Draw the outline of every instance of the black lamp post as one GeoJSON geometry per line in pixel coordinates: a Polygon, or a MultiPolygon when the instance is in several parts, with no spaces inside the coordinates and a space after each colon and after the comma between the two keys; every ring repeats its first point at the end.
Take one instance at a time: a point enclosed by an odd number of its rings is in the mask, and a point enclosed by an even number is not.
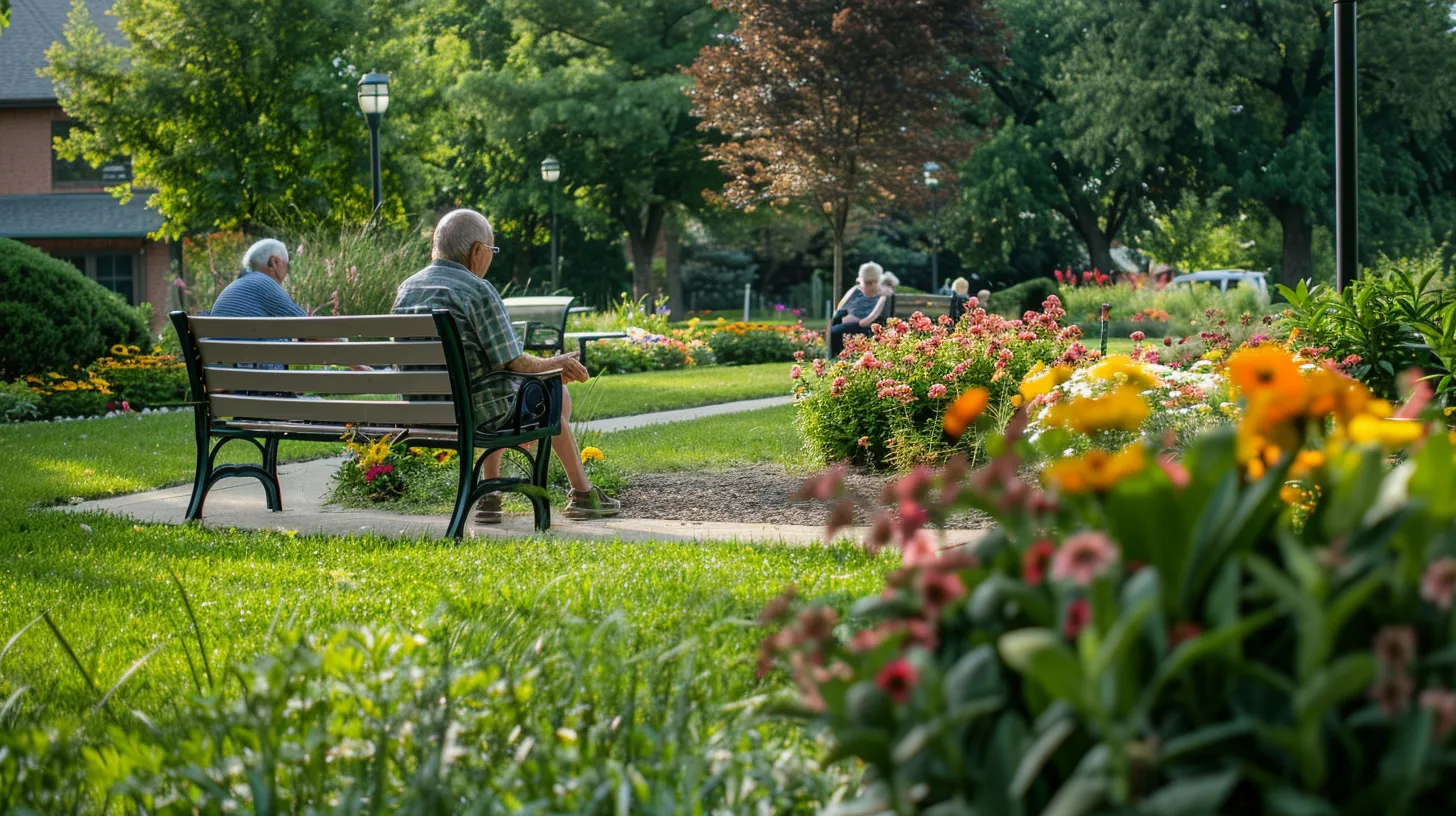
{"type": "Polygon", "coordinates": [[[363,76],[358,85],[358,101],[370,128],[371,163],[374,210],[378,210],[382,203],[382,190],[379,136],[382,117],[389,105],[389,78],[386,74],[371,72],[363,76]]]}
{"type": "Polygon", "coordinates": [[[1356,74],[1357,61],[1356,46],[1356,0],[1333,0],[1334,33],[1335,159],[1336,217],[1336,272],[1335,283],[1337,292],[1358,276],[1357,256],[1358,238],[1357,194],[1357,111],[1356,74]]]}
{"type": "Polygon", "coordinates": [[[930,193],[932,214],[931,241],[931,263],[932,281],[931,292],[938,292],[940,287],[938,264],[938,180],[933,174],[941,168],[936,162],[927,162],[924,166],[924,171],[923,175],[925,184],[930,193]]]}
{"type": "Polygon", "coordinates": [[[551,276],[553,290],[559,288],[558,235],[557,230],[557,186],[561,173],[561,163],[553,157],[548,157],[541,164],[542,180],[552,185],[551,202],[551,276]]]}

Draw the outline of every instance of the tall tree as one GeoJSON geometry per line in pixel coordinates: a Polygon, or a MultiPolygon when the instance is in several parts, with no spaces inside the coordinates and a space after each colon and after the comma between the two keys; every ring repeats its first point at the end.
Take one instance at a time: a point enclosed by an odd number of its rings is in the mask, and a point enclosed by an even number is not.
{"type": "Polygon", "coordinates": [[[462,111],[477,111],[483,139],[531,158],[523,164],[533,168],[544,156],[555,155],[563,164],[562,182],[579,217],[589,224],[588,212],[625,235],[631,251],[635,295],[640,298],[656,294],[650,268],[670,206],[701,201],[701,191],[722,179],[701,152],[708,135],[700,132],[683,91],[690,81],[681,72],[699,50],[725,27],[725,17],[703,0],[507,0],[502,6],[511,26],[511,42],[504,59],[462,77],[456,99],[462,111]]]}
{"type": "Polygon", "coordinates": [[[1172,133],[1145,128],[1138,141],[1126,140],[1116,150],[1071,148],[1085,137],[1081,129],[1068,123],[1083,103],[1078,90],[1085,77],[1068,69],[1066,58],[1107,12],[1105,5],[1077,0],[1000,0],[996,6],[1010,33],[1005,61],[968,59],[969,67],[988,90],[966,116],[987,134],[960,173],[964,190],[958,219],[964,224],[955,242],[979,260],[996,265],[1062,231],[1059,219],[1081,239],[1091,267],[1107,272],[1115,269],[1110,249],[1129,222],[1170,186],[1172,133]]]}
{"type": "Polygon", "coordinates": [[[165,231],[172,235],[209,228],[247,227],[298,211],[323,215],[343,211],[363,219],[371,211],[366,152],[360,147],[368,137],[356,105],[354,84],[360,73],[349,60],[363,21],[363,0],[119,0],[112,11],[130,47],[111,45],[77,0],[64,35],[48,52],[50,76],[66,113],[83,124],[60,144],[61,154],[98,163],[120,154],[132,156],[135,180],[119,189],[122,196],[153,187],[150,202],[166,219],[165,231]]]}
{"type": "Polygon", "coordinates": [[[730,140],[707,151],[732,178],[722,194],[728,202],[747,209],[764,203],[777,206],[795,198],[822,213],[834,240],[833,285],[836,299],[843,289],[844,234],[856,207],[888,205],[917,191],[923,163],[962,155],[970,144],[955,128],[958,104],[975,90],[966,72],[951,70],[955,59],[996,62],[1002,47],[1002,30],[982,1],[972,0],[716,0],[739,18],[736,32],[724,43],[704,49],[690,71],[699,84],[692,92],[696,113],[730,140]]]}
{"type": "MultiPolygon", "coordinates": [[[[1082,103],[1070,122],[1083,136],[1070,147],[1080,159],[1142,142],[1150,130],[1183,134],[1178,145],[1209,183],[1231,189],[1231,202],[1262,206],[1283,226],[1281,279],[1288,284],[1311,276],[1313,227],[1330,222],[1332,213],[1332,11],[1327,0],[1149,0],[1134,4],[1114,4],[1102,22],[1086,31],[1081,48],[1067,55],[1068,70],[1083,78],[1077,89],[1082,103]]],[[[1450,164],[1444,132],[1450,129],[1456,66],[1456,38],[1450,37],[1451,7],[1445,0],[1371,0],[1360,4],[1361,157],[1367,170],[1360,175],[1362,213],[1395,210],[1402,220],[1425,217],[1424,209],[1439,195],[1438,166],[1450,164]]]]}

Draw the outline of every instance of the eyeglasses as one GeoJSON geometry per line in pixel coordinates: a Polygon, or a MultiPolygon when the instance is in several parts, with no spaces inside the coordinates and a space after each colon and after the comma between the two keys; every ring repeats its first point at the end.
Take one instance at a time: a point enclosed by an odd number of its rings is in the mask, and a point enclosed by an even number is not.
{"type": "MultiPolygon", "coordinates": [[[[498,255],[501,251],[500,247],[496,246],[487,245],[482,242],[477,241],[475,244],[483,247],[490,251],[494,255],[498,255]]],[[[472,245],[472,254],[475,248],[472,245]]]]}

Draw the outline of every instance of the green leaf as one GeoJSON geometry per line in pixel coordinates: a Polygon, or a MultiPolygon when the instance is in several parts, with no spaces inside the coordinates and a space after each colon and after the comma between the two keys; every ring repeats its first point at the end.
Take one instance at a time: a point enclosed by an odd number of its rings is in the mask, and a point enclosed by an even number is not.
{"type": "Polygon", "coordinates": [[[1229,741],[1239,739],[1255,733],[1255,729],[1252,723],[1246,720],[1239,720],[1206,727],[1180,735],[1167,741],[1159,752],[1159,762],[1166,767],[1187,758],[1229,741]]]}
{"type": "Polygon", "coordinates": [[[1083,713],[1092,713],[1098,710],[1081,664],[1072,652],[1056,633],[1046,629],[1028,628],[1007,633],[998,640],[998,650],[1006,664],[1031,679],[1054,698],[1065,700],[1083,713]]]}
{"type": "Polygon", "coordinates": [[[1265,796],[1266,812],[1271,816],[1337,816],[1338,810],[1325,799],[1287,787],[1281,787],[1271,791],[1265,796]]]}
{"type": "Polygon", "coordinates": [[[1422,787],[1422,778],[1432,746],[1433,717],[1429,711],[1418,709],[1405,716],[1404,721],[1394,734],[1389,747],[1381,761],[1380,774],[1382,781],[1389,783],[1390,789],[1382,803],[1385,812],[1401,812],[1409,806],[1413,797],[1422,787]]]}
{"type": "Polygon", "coordinates": [[[1202,634],[1180,644],[1160,666],[1141,703],[1143,710],[1150,710],[1164,686],[1181,675],[1200,660],[1240,642],[1279,617],[1279,611],[1267,609],[1242,619],[1237,623],[1212,632],[1202,634]]]}
{"type": "Polygon", "coordinates": [[[1104,744],[1096,745],[1084,755],[1074,773],[1059,789],[1042,812],[1040,816],[1079,816],[1091,812],[1104,801],[1109,785],[1106,774],[1108,751],[1104,744]]]}
{"type": "Polygon", "coordinates": [[[1157,601],[1156,597],[1145,597],[1134,607],[1125,611],[1117,620],[1111,628],[1089,663],[1088,674],[1091,681],[1095,684],[1101,681],[1103,676],[1121,657],[1135,640],[1138,632],[1147,616],[1154,610],[1157,601]]]}
{"type": "Polygon", "coordinates": [[[1367,690],[1377,675],[1377,663],[1375,657],[1368,653],[1357,653],[1344,656],[1318,671],[1296,691],[1292,703],[1296,721],[1302,724],[1313,723],[1338,704],[1367,690]]]}
{"type": "Polygon", "coordinates": [[[1179,779],[1159,789],[1144,799],[1138,811],[1149,816],[1201,816],[1205,814],[1216,814],[1240,777],[1233,769],[1224,772],[1179,779]]]}
{"type": "Polygon", "coordinates": [[[993,648],[988,645],[982,645],[971,650],[958,659],[945,674],[943,684],[947,708],[952,711],[975,698],[1003,694],[1005,689],[1000,663],[993,648]]]}
{"type": "Polygon", "coordinates": [[[1013,798],[1019,799],[1024,797],[1042,769],[1063,743],[1076,729],[1076,721],[1070,717],[1056,722],[1040,733],[1023,755],[1010,784],[1010,793],[1013,798]]]}

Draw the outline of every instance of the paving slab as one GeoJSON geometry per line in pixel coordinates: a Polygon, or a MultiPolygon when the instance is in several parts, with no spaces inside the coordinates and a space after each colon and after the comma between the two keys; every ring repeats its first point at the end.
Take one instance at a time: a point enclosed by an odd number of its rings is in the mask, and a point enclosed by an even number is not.
{"type": "Polygon", "coordinates": [[[586,432],[608,433],[656,425],[695,420],[716,416],[740,413],[792,404],[794,397],[784,396],[726,403],[577,423],[572,423],[573,431],[579,434],[586,432]]]}

